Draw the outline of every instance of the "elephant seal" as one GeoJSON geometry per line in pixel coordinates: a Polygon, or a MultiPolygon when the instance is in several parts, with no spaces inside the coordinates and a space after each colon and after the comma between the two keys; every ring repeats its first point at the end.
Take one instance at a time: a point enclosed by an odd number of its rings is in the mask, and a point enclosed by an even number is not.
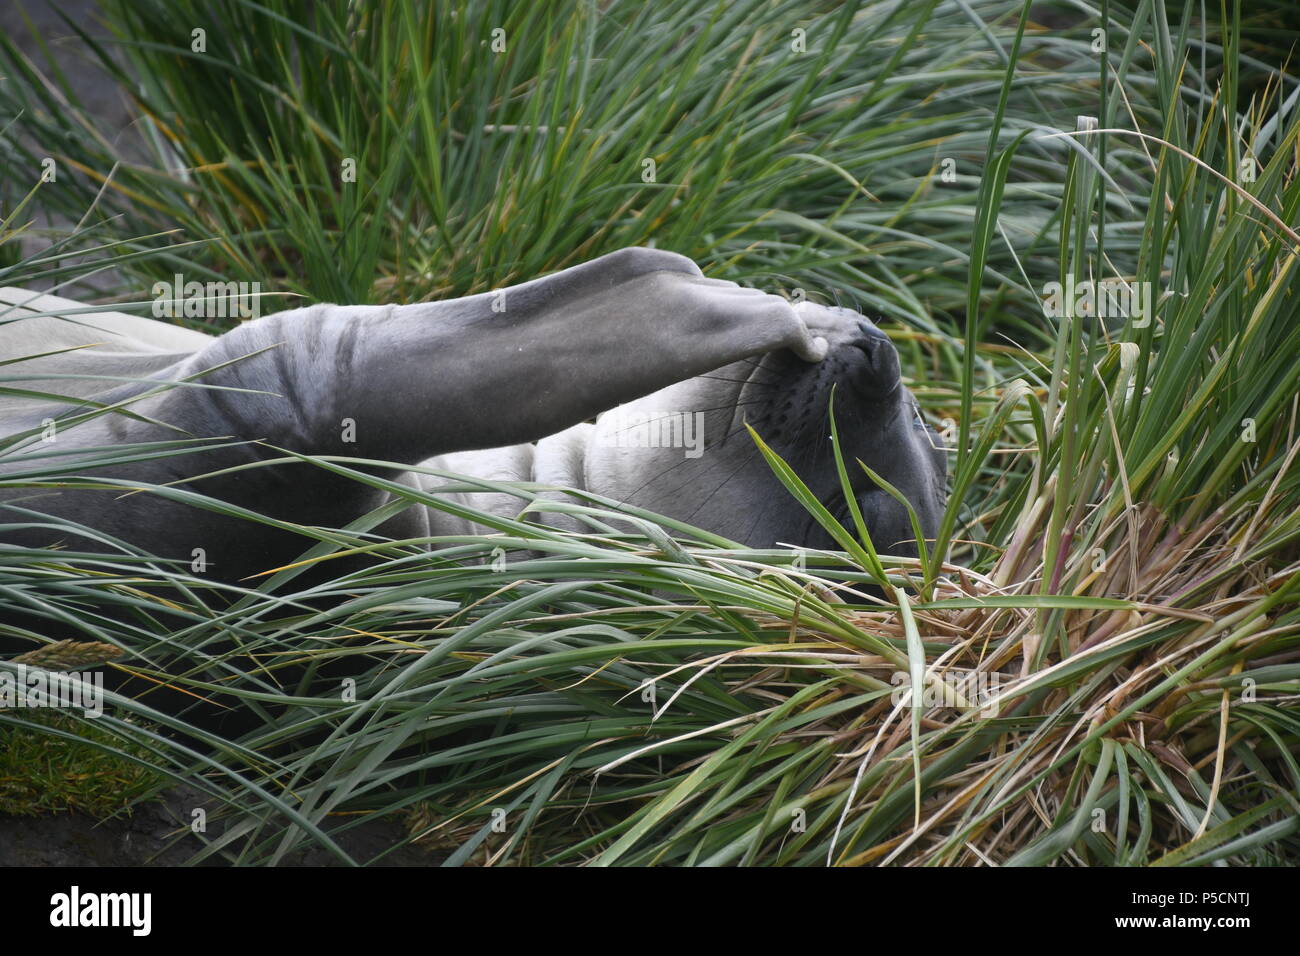
{"type": "MultiPolygon", "coordinates": [[[[315,465],[291,461],[256,467],[289,451],[395,462],[376,474],[437,490],[446,480],[395,466],[420,466],[493,479],[520,479],[576,487],[694,524],[744,544],[823,546],[830,541],[803,508],[779,486],[742,424],[748,422],[803,478],[831,512],[847,517],[828,437],[828,402],[834,385],[838,429],[866,522],[880,551],[905,555],[915,549],[907,512],[852,464],[858,457],[902,491],[917,511],[926,535],[934,534],[944,500],[945,456],[902,383],[897,354],[884,334],[857,312],[800,303],[704,276],[691,259],[661,250],[630,248],[503,290],[448,301],[392,306],[314,305],[248,321],[219,337],[10,289],[0,295],[0,358],[12,391],[0,398],[0,436],[25,436],[0,455],[0,541],[40,547],[61,543],[79,550],[108,549],[112,538],[186,563],[200,548],[214,576],[231,581],[289,563],[314,543],[276,524],[286,522],[336,528],[383,505],[388,493],[315,465]],[[116,445],[205,440],[179,456],[140,451],[131,463],[97,467],[96,458],[116,445]],[[53,472],[93,479],[100,487],[32,488],[23,479],[53,472]],[[173,484],[185,494],[126,493],[136,483],[173,484]],[[665,421],[678,442],[643,440],[652,428],[662,438],[665,421]],[[246,521],[216,501],[265,516],[246,521]],[[74,543],[68,520],[87,529],[74,543]]],[[[400,538],[473,531],[466,520],[437,509],[408,508],[375,530],[400,538]]],[[[446,492],[485,510],[515,516],[522,503],[508,494],[446,492]]],[[[563,527],[582,527],[573,517],[551,514],[544,519],[563,527]]]]}
{"type": "MultiPolygon", "coordinates": [[[[425,466],[500,481],[532,481],[575,488],[700,527],[728,539],[761,549],[787,545],[815,548],[838,548],[817,522],[781,485],[745,426],[749,426],[789,464],[831,514],[849,529],[853,524],[834,463],[829,417],[833,387],[837,430],[854,494],[874,543],[880,553],[915,556],[914,530],[905,508],[854,464],[859,459],[901,492],[913,507],[926,536],[935,534],[945,502],[946,454],[936,433],[924,423],[912,394],[902,383],[897,354],[889,340],[873,323],[855,312],[803,303],[795,309],[829,342],[826,358],[811,364],[788,351],[769,352],[672,385],[534,443],[437,456],[425,466]]],[[[438,492],[445,484],[420,473],[420,486],[471,507],[509,518],[521,511],[518,497],[492,492],[438,492]]],[[[431,509],[429,519],[432,534],[468,534],[478,530],[470,519],[431,509]]],[[[540,520],[568,531],[589,530],[576,517],[546,512],[540,520]]]]}

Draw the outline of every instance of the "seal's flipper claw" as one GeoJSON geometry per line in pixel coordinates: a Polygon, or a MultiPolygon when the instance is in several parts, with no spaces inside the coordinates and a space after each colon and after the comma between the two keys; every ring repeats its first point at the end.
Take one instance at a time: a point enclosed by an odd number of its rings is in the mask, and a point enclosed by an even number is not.
{"type": "Polygon", "coordinates": [[[798,357],[812,363],[821,362],[829,352],[829,344],[825,337],[809,335],[801,344],[793,349],[798,357]]]}

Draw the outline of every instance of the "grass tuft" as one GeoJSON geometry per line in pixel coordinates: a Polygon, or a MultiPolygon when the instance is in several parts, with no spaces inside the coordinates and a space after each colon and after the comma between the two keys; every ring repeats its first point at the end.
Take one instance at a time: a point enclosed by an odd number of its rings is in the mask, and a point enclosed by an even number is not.
{"type": "MultiPolygon", "coordinates": [[[[710,274],[883,314],[913,391],[952,451],[950,507],[919,561],[879,556],[851,508],[813,498],[790,463],[768,461],[844,550],[813,556],[749,549],[677,523],[618,532],[615,504],[582,494],[561,505],[517,485],[521,511],[563,508],[591,519],[586,535],[485,516],[486,535],[393,541],[371,535],[388,510],[337,528],[301,528],[305,562],[228,587],[115,543],[93,552],[72,525],[60,554],[5,547],[0,572],[0,636],[54,655],[58,633],[122,650],[114,668],[146,681],[147,693],[112,694],[102,723],[4,714],[7,760],[99,731],[94,753],[139,761],[206,794],[233,827],[195,857],[271,865],[310,844],[352,863],[335,838],[368,817],[404,814],[412,841],[437,847],[453,865],[1268,865],[1300,862],[1300,326],[1299,322],[1300,86],[1269,41],[1282,7],[1167,10],[1163,3],[1103,4],[1104,14],[1064,4],[736,2],[403,4],[400,17],[330,1],[295,19],[283,0],[105,0],[125,68],[110,64],[142,121],[144,159],[100,134],[69,88],[0,36],[0,123],[10,175],[0,179],[0,285],[117,279],[103,301],[143,311],[150,283],[178,271],[336,302],[411,301],[483,291],[634,243],[694,256],[710,274]],[[248,717],[254,729],[228,738],[193,726],[165,690],[248,717]],[[1127,307],[1103,317],[1060,290],[1108,279],[1127,307]],[[301,570],[361,550],[375,563],[309,586],[301,570]],[[37,180],[44,155],[62,169],[57,189],[37,180]],[[193,23],[210,24],[206,54],[189,49],[193,23]],[[36,230],[33,209],[77,225],[36,230]],[[332,667],[358,674],[346,694],[332,667]]],[[[23,434],[0,444],[0,489],[85,485],[23,434]]],[[[457,506],[390,482],[395,508],[457,506]]],[[[357,460],[315,459],[316,466],[380,484],[357,460]]],[[[186,448],[106,449],[104,457],[183,454],[186,448]]],[[[70,750],[40,784],[66,790],[70,750]]]]}

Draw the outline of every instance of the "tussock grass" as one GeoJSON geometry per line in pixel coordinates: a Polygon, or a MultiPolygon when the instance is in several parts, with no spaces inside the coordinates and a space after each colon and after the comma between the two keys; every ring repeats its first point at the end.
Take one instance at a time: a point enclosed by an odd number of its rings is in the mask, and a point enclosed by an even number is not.
{"type": "MultiPolygon", "coordinates": [[[[233,824],[203,855],[271,864],[311,841],[350,861],[331,836],[372,816],[398,814],[455,864],[1246,865],[1300,860],[1300,548],[1298,288],[1297,84],[1256,40],[1276,11],[1203,24],[1154,2],[1104,8],[1109,51],[1092,51],[1097,14],[1046,29],[1010,3],[836,4],[477,4],[360,21],[343,4],[321,4],[306,24],[277,17],[281,4],[213,3],[207,56],[186,52],[197,7],[181,2],[107,6],[136,68],[153,161],[128,164],[0,38],[0,59],[22,82],[0,87],[0,106],[30,140],[6,139],[9,161],[22,169],[47,149],[80,173],[30,199],[86,223],[0,273],[5,285],[78,277],[93,268],[62,259],[97,242],[96,263],[120,270],[124,303],[176,268],[340,301],[407,300],[480,291],[627,244],[652,242],[696,257],[712,274],[848,301],[886,315],[919,399],[953,445],[951,502],[938,536],[916,562],[879,556],[859,526],[836,529],[839,553],[750,550],[683,526],[615,532],[610,504],[585,495],[558,506],[520,485],[521,510],[567,507],[591,519],[586,536],[487,517],[491,536],[409,541],[377,540],[378,513],[339,529],[301,529],[311,565],[364,548],[377,563],[308,587],[299,564],[231,588],[131,551],[65,551],[3,551],[0,602],[133,655],[117,666],[256,717],[257,729],[226,740],[140,698],[115,697],[103,726],[146,749],[152,766],[209,794],[233,824]],[[1150,316],[1045,318],[1042,285],[1069,276],[1149,284],[1150,316]],[[495,25],[507,30],[508,55],[483,52],[495,25]],[[793,27],[806,27],[809,53],[791,55],[793,27]],[[347,157],[358,159],[354,189],[337,175],[347,157]],[[656,159],[659,182],[641,182],[645,157],[656,159]],[[352,662],[355,689],[328,670],[352,662]],[[532,555],[494,563],[495,547],[532,555]]],[[[12,244],[26,223],[20,197],[5,195],[4,236],[12,244]]],[[[82,482],[47,459],[22,483],[82,482]]],[[[393,484],[397,504],[450,505],[393,484]]],[[[314,462],[378,484],[349,459],[314,462]]],[[[42,629],[4,624],[0,634],[49,641],[42,629]]],[[[805,495],[795,472],[772,460],[795,496],[805,495]]],[[[0,724],[42,729],[22,714],[0,714],[0,724]]]]}
{"type": "Polygon", "coordinates": [[[131,741],[97,728],[93,720],[84,720],[58,711],[30,710],[23,722],[0,727],[0,814],[26,816],[77,811],[101,820],[157,793],[162,777],[149,766],[149,752],[131,741]]]}

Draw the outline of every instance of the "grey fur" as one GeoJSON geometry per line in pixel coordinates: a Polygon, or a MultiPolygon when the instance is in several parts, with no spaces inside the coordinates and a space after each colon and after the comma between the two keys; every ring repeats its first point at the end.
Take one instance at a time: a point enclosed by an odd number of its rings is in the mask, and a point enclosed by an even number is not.
{"type": "MultiPolygon", "coordinates": [[[[944,499],[945,458],[932,431],[921,425],[891,344],[867,319],[848,310],[801,304],[703,276],[691,260],[671,253],[634,247],[495,293],[433,303],[398,306],[311,306],[253,320],[216,339],[153,320],[91,312],[72,315],[65,300],[40,299],[24,308],[0,306],[0,361],[55,351],[59,353],[4,366],[0,376],[34,376],[8,386],[125,406],[126,410],[58,431],[58,439],[0,459],[0,479],[49,464],[26,456],[55,452],[77,472],[125,481],[171,482],[282,520],[337,528],[383,503],[386,494],[307,464],[226,470],[283,455],[276,448],[444,468],[483,477],[533,480],[570,485],[680,519],[754,546],[828,544],[808,515],[776,482],[741,423],[749,422],[835,512],[844,513],[828,437],[827,401],[834,383],[837,420],[847,459],[860,458],[900,489],[916,508],[927,536],[934,533],[944,499]],[[688,458],[682,448],[625,447],[616,430],[634,413],[704,416],[703,454],[688,458]],[[188,436],[222,440],[198,452],[91,471],[87,466],[92,448],[188,436]],[[33,315],[53,305],[64,317],[33,315]]],[[[123,490],[48,490],[0,488],[0,502],[70,519],[167,557],[186,558],[202,547],[220,577],[233,579],[290,561],[310,544],[297,536],[150,494],[123,495],[123,490]]],[[[912,532],[904,511],[854,467],[854,486],[880,550],[908,554],[912,532]]],[[[0,397],[0,434],[7,435],[78,410],[40,397],[0,397]]],[[[472,530],[445,511],[410,509],[380,528],[384,534],[410,536],[472,530]]],[[[2,533],[10,542],[102,547],[32,523],[2,533]]],[[[521,501],[497,494],[464,497],[501,515],[519,513],[521,501]]],[[[390,470],[382,474],[436,489],[442,480],[390,470]]],[[[10,304],[32,297],[12,288],[0,294],[10,304]]],[[[8,507],[3,522],[25,522],[22,513],[8,507]]],[[[560,527],[578,527],[569,518],[549,516],[560,527]]]]}

